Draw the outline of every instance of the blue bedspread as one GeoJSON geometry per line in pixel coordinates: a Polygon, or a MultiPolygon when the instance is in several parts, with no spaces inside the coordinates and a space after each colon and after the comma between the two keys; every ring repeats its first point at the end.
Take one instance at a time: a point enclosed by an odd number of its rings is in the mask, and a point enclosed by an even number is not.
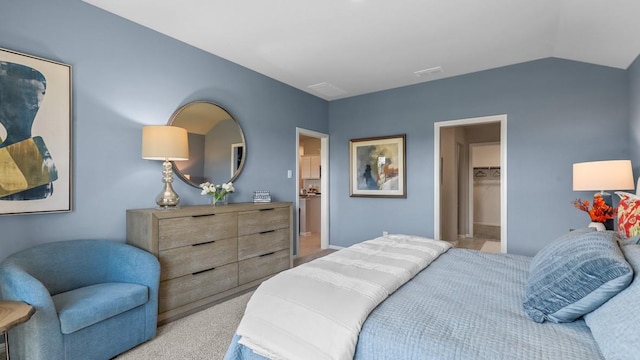
{"type": "MultiPolygon", "coordinates": [[[[528,319],[521,309],[530,258],[512,255],[483,253],[471,250],[451,249],[399,289],[372,312],[362,328],[357,346],[355,359],[369,360],[380,359],[436,359],[440,360],[455,359],[465,360],[469,359],[586,360],[603,358],[586,325],[582,320],[563,324],[548,323],[538,324],[528,319]]],[[[265,359],[238,344],[235,336],[225,358],[231,360],[265,359]]]]}

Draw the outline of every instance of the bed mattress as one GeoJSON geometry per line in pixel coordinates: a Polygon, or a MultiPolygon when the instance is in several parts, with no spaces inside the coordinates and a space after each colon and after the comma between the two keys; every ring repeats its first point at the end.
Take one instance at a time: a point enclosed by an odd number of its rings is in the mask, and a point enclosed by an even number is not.
{"type": "MultiPolygon", "coordinates": [[[[371,313],[361,329],[354,359],[368,360],[383,359],[436,359],[440,360],[455,359],[465,360],[472,359],[582,360],[603,359],[589,329],[581,319],[571,323],[558,324],[546,322],[541,324],[530,321],[521,310],[530,258],[516,255],[483,253],[475,250],[450,249],[390,296],[371,313]]],[[[235,336],[225,359],[265,359],[238,344],[235,336]]]]}
{"type": "Polygon", "coordinates": [[[528,276],[529,257],[501,254],[494,254],[462,249],[451,249],[397,291],[370,314],[361,331],[355,359],[538,359],[578,360],[603,359],[589,329],[583,320],[562,324],[548,323],[536,323],[527,318],[522,310],[525,284],[528,276]]]}

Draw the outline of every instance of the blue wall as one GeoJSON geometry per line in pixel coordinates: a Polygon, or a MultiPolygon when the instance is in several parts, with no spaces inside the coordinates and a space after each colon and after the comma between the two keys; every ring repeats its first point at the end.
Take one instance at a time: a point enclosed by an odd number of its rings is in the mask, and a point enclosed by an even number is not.
{"type": "MultiPolygon", "coordinates": [[[[78,0],[22,0],[4,2],[0,14],[0,47],[70,64],[73,69],[73,211],[69,213],[45,214],[0,217],[0,261],[9,254],[37,243],[80,238],[103,238],[125,241],[125,209],[155,207],[154,199],[161,190],[161,162],[141,159],[141,128],[149,124],[165,124],[178,107],[192,100],[211,100],[223,106],[233,114],[242,125],[247,141],[247,156],[245,169],[235,183],[237,191],[232,198],[233,202],[251,201],[253,189],[271,189],[274,200],[295,201],[295,179],[286,179],[287,170],[295,170],[295,156],[296,126],[327,133],[328,106],[327,102],[252,71],[125,20],[78,0]]],[[[176,179],[174,185],[183,205],[208,203],[198,190],[176,179]]]]}
{"type": "Polygon", "coordinates": [[[630,130],[629,132],[630,138],[631,160],[634,165],[634,173],[637,178],[640,173],[640,55],[628,69],[629,83],[630,115],[630,130]]]}
{"type": "Polygon", "coordinates": [[[508,252],[531,255],[543,246],[571,228],[585,226],[589,220],[586,214],[575,209],[570,202],[577,197],[591,199],[592,193],[577,193],[572,191],[572,163],[584,161],[629,158],[628,118],[629,114],[627,73],[622,70],[551,58],[337,101],[329,102],[329,129],[331,136],[331,217],[331,244],[345,246],[380,235],[382,231],[419,234],[432,237],[434,231],[433,172],[434,122],[507,113],[508,209],[508,252]],[[407,199],[350,198],[348,175],[348,141],[352,138],[407,133],[407,199]]]}
{"type": "MultiPolygon", "coordinates": [[[[67,213],[0,217],[0,258],[37,243],[78,238],[103,238],[125,241],[125,209],[152,207],[161,186],[161,162],[140,159],[141,126],[165,123],[178,107],[192,100],[210,100],[220,104],[237,117],[246,135],[248,152],[245,169],[235,183],[238,191],[233,197],[233,202],[250,201],[253,190],[268,188],[276,200],[295,201],[295,179],[286,179],[286,170],[295,169],[295,127],[330,133],[331,243],[343,247],[378,235],[383,231],[433,235],[433,122],[497,114],[508,114],[508,205],[509,253],[532,254],[561,233],[588,222],[586,215],[573,208],[569,202],[577,197],[589,198],[592,194],[571,191],[571,163],[582,161],[631,157],[635,164],[640,164],[640,66],[638,62],[628,71],[556,59],[546,59],[327,103],[315,97],[96,8],[79,0],[24,0],[7,2],[0,13],[0,46],[73,65],[73,212],[67,213]],[[348,198],[348,140],[354,138],[407,133],[408,199],[348,198]]],[[[208,203],[198,190],[177,180],[174,184],[184,205],[208,203]]]]}

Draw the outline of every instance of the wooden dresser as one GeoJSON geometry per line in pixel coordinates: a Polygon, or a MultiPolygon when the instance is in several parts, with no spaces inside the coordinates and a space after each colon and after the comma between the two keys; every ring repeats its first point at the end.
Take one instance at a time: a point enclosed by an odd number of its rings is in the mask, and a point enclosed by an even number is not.
{"type": "Polygon", "coordinates": [[[218,206],[188,206],[173,210],[145,209],[127,210],[127,242],[152,253],[158,257],[161,265],[158,324],[162,324],[195,312],[238,293],[249,290],[275,274],[291,267],[293,263],[292,250],[292,204],[280,202],[268,203],[241,203],[218,206]]]}

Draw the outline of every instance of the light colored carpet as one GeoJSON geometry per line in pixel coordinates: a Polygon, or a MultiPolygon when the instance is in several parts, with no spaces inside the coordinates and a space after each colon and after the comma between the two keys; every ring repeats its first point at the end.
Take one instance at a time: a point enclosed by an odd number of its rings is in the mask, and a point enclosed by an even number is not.
{"type": "Polygon", "coordinates": [[[155,338],[115,358],[117,360],[148,360],[165,359],[212,360],[223,359],[227,349],[243,314],[251,293],[247,293],[184,318],[172,322],[159,327],[155,338]]]}

